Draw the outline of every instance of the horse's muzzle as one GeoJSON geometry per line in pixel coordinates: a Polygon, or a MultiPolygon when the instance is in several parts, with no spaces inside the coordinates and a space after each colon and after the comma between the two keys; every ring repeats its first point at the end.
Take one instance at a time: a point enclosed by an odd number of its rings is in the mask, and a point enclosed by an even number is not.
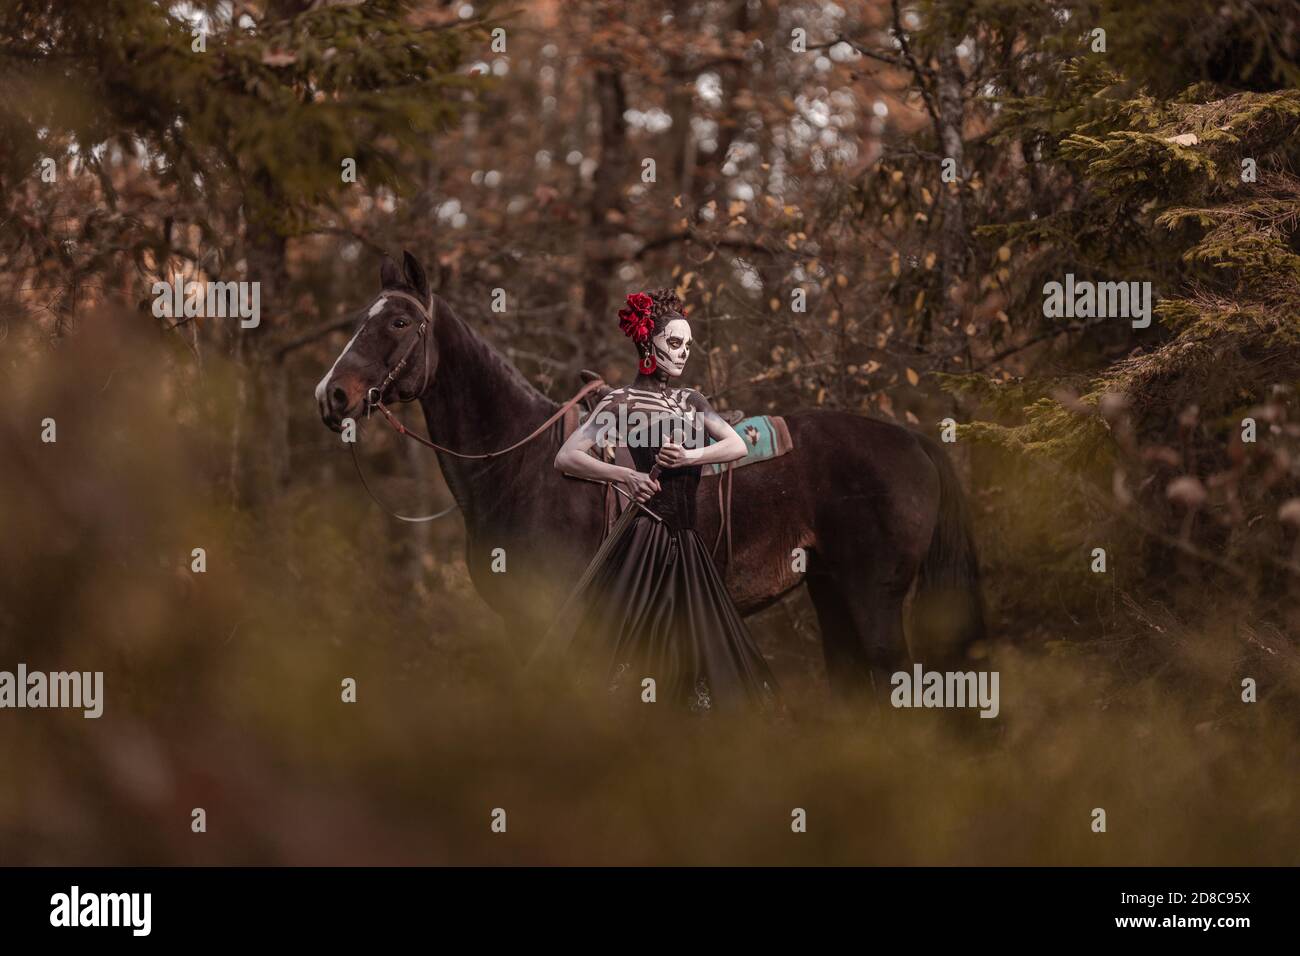
{"type": "Polygon", "coordinates": [[[327,382],[317,396],[319,409],[323,423],[334,431],[340,431],[344,420],[350,417],[355,418],[362,412],[366,393],[365,385],[354,375],[337,375],[327,382]]]}

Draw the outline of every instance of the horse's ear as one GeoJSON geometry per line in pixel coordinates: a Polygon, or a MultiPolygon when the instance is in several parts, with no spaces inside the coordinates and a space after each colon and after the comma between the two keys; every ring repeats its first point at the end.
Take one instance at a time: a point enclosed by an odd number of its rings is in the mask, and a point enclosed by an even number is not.
{"type": "Polygon", "coordinates": [[[380,276],[382,289],[395,288],[402,284],[402,277],[399,268],[393,259],[389,255],[384,255],[382,259],[380,276]]]}
{"type": "Polygon", "coordinates": [[[403,264],[406,278],[408,285],[415,289],[420,299],[428,299],[430,295],[429,283],[424,269],[417,259],[408,251],[404,251],[403,264]]]}

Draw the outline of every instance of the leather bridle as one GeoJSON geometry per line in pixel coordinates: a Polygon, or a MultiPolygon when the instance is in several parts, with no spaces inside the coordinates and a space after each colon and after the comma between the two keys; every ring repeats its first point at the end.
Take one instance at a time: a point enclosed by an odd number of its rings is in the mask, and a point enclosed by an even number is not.
{"type": "MultiPolygon", "coordinates": [[[[428,385],[429,375],[428,339],[434,318],[432,295],[427,306],[414,296],[399,290],[388,290],[380,296],[406,299],[417,308],[422,317],[416,335],[397,362],[391,367],[381,384],[366,390],[366,410],[367,418],[373,409],[378,409],[390,426],[398,433],[436,451],[462,459],[479,460],[495,458],[515,450],[538,437],[562,418],[585,397],[605,385],[602,379],[595,379],[587,383],[544,422],[525,437],[500,450],[477,454],[466,454],[449,449],[407,429],[389,410],[383,401],[383,395],[402,373],[418,345],[424,350],[421,384],[416,396],[422,396],[428,385]]],[[[355,442],[349,443],[355,467],[364,487],[376,503],[392,517],[403,521],[415,523],[429,521],[445,516],[457,508],[456,503],[435,514],[417,517],[400,515],[387,508],[372,491],[362,472],[356,455],[355,442]]]]}
{"type": "Polygon", "coordinates": [[[433,301],[431,296],[427,305],[414,296],[399,290],[391,290],[382,293],[380,298],[396,297],[407,300],[419,311],[421,318],[416,335],[398,361],[389,371],[380,385],[368,389],[366,397],[367,416],[371,409],[377,407],[383,409],[382,398],[384,393],[403,371],[416,346],[423,346],[424,356],[421,385],[416,394],[421,396],[428,384],[429,370],[427,336],[433,321],[433,301]]]}

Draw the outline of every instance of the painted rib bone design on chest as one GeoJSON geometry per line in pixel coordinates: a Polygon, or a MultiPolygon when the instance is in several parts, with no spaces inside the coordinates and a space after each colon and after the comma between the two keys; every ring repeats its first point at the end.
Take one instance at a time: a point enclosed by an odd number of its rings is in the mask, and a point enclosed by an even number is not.
{"type": "Polygon", "coordinates": [[[681,389],[666,390],[662,393],[629,387],[611,394],[593,414],[593,421],[597,430],[596,443],[599,447],[656,447],[671,442],[690,448],[703,447],[707,442],[707,435],[696,409],[687,400],[687,392],[681,389]]]}

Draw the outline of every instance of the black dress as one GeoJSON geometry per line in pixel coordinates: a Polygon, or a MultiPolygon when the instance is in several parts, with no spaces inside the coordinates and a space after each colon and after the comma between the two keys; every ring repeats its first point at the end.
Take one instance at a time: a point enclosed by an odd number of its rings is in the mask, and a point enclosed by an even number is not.
{"type": "MultiPolygon", "coordinates": [[[[695,529],[697,489],[701,465],[661,470],[660,491],[644,504],[663,520],[657,520],[640,509],[609,549],[587,584],[569,600],[579,603],[569,648],[606,683],[610,693],[633,703],[642,699],[644,678],[654,678],[657,702],[673,702],[697,713],[751,707],[778,712],[777,684],[735,607],[709,553],[695,529]]],[[[649,473],[659,449],[655,446],[629,448],[636,470],[649,473]]]]}

